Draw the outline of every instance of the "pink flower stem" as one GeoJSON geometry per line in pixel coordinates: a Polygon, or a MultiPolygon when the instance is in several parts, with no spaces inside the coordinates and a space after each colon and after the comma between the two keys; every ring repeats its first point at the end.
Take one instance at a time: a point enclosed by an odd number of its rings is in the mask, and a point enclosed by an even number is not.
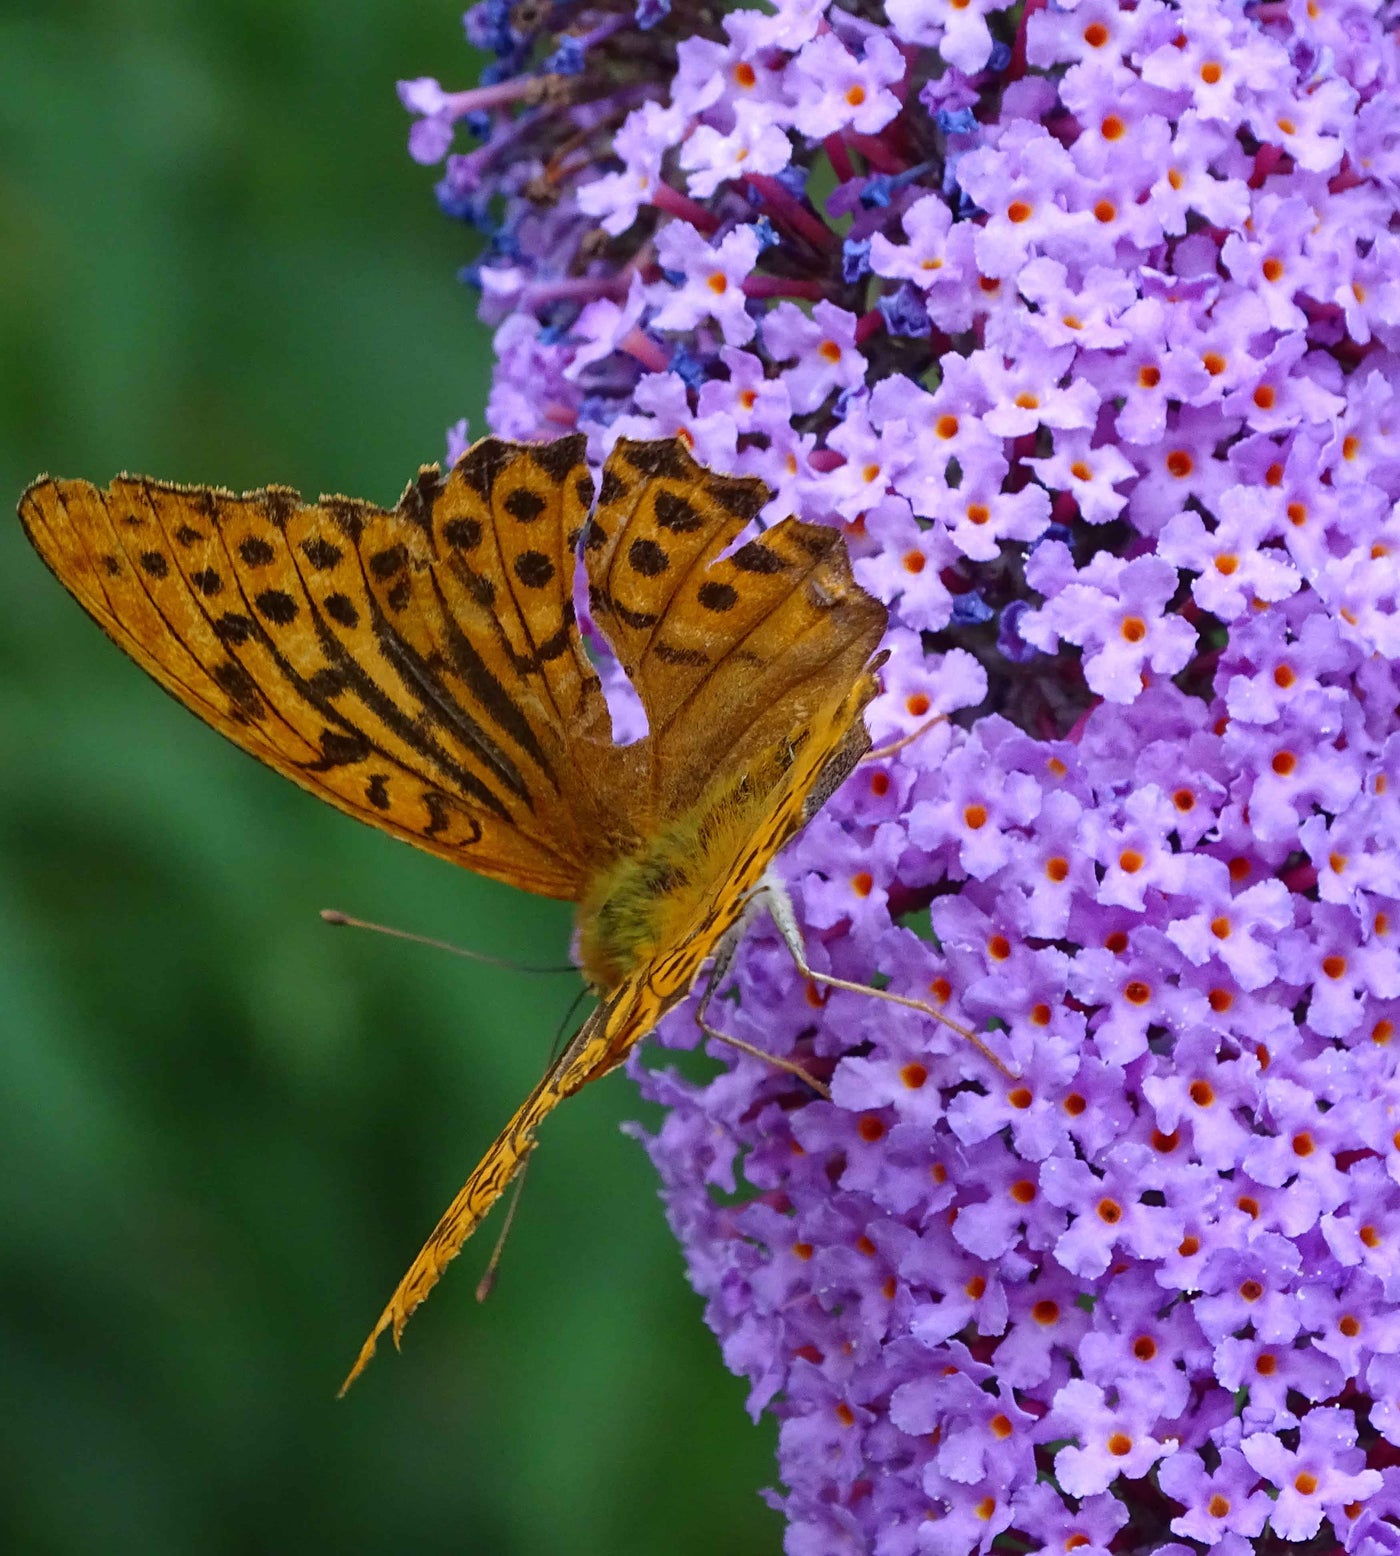
{"type": "Polygon", "coordinates": [[[472,113],[489,111],[522,99],[538,100],[555,84],[565,79],[557,76],[538,77],[525,75],[516,77],[491,85],[451,94],[449,99],[453,118],[460,118],[472,113]]]}
{"type": "Polygon", "coordinates": [[[626,294],[627,276],[614,274],[610,276],[582,277],[567,277],[526,286],[520,293],[519,307],[531,310],[561,300],[587,302],[606,297],[618,297],[626,294]]]}
{"type": "Polygon", "coordinates": [[[702,205],[663,182],[658,182],[652,193],[650,203],[658,209],[687,222],[707,237],[712,235],[720,225],[719,218],[702,205]]]}
{"type": "Polygon", "coordinates": [[[1340,170],[1329,180],[1328,188],[1329,194],[1339,194],[1366,182],[1357,172],[1349,157],[1344,157],[1340,170]]]}
{"type": "Polygon", "coordinates": [[[1285,872],[1279,877],[1283,883],[1291,892],[1300,893],[1309,891],[1316,887],[1318,878],[1317,867],[1309,861],[1300,864],[1285,872]]]}
{"type": "Polygon", "coordinates": [[[824,148],[838,180],[844,183],[855,177],[855,170],[840,136],[833,134],[824,140],[824,148]]]}
{"type": "Polygon", "coordinates": [[[669,367],[669,357],[663,348],[639,327],[635,327],[619,343],[619,349],[631,356],[650,372],[663,372],[669,367]]]}
{"type": "Polygon", "coordinates": [[[768,175],[750,174],[745,180],[778,221],[803,237],[821,252],[829,252],[838,239],[831,229],[790,194],[780,181],[768,175]]]}
{"type": "Polygon", "coordinates": [[[1247,185],[1252,189],[1260,189],[1269,176],[1279,171],[1286,154],[1284,148],[1273,144],[1267,144],[1259,147],[1255,154],[1254,166],[1247,185]]]}
{"type": "Polygon", "coordinates": [[[854,338],[856,346],[862,346],[884,327],[884,316],[877,307],[871,310],[860,317],[855,327],[854,338]]]}
{"type": "Polygon", "coordinates": [[[879,172],[890,174],[896,174],[906,170],[908,162],[888,145],[882,136],[867,136],[845,131],[844,136],[846,144],[861,154],[869,165],[879,172]]]}
{"type": "Polygon", "coordinates": [[[762,299],[773,298],[794,298],[816,301],[826,297],[827,291],[825,284],[819,281],[764,275],[752,275],[744,280],[742,289],[746,297],[762,299]]]}
{"type": "Polygon", "coordinates": [[[1006,74],[1008,81],[1020,80],[1024,75],[1027,67],[1027,34],[1029,19],[1036,13],[1046,8],[1047,0],[1026,0],[1022,13],[1006,74]]]}

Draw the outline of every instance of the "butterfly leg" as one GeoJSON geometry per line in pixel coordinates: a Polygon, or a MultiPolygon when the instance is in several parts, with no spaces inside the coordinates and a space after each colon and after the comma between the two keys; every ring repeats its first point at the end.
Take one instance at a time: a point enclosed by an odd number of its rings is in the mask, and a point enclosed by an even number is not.
{"type": "Polygon", "coordinates": [[[764,1063],[792,1074],[826,1100],[831,1100],[828,1088],[796,1062],[764,1050],[743,1040],[721,1031],[708,1023],[706,1017],[711,1002],[724,982],[741,939],[744,920],[737,925],[722,938],[712,958],[695,1014],[696,1023],[705,1035],[764,1063]]]}
{"type": "Polygon", "coordinates": [[[753,897],[767,910],[799,971],[814,983],[850,992],[858,992],[925,1013],[952,1030],[973,1046],[1009,1080],[1018,1076],[977,1034],[947,1016],[930,1003],[869,985],[846,980],[814,970],[807,960],[804,940],[791,898],[783,883],[771,869],[765,875],[753,897]]]}
{"type": "Polygon", "coordinates": [[[946,720],[947,714],[939,713],[919,724],[914,730],[887,744],[867,751],[861,759],[863,763],[880,760],[895,754],[909,746],[934,726],[946,720]]]}

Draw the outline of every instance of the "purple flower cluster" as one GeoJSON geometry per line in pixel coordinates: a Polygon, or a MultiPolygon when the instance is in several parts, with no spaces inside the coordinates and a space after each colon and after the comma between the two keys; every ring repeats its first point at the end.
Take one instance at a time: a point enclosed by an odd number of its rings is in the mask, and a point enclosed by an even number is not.
{"type": "MultiPolygon", "coordinates": [[[[681,435],[711,467],[762,476],[776,492],[770,511],[842,527],[864,585],[892,606],[891,657],[868,723],[878,744],[950,717],[854,777],[782,859],[816,967],[935,1000],[989,1037],[1016,1080],[917,1012],[804,985],[775,936],[751,935],[722,1024],[830,1076],[830,1103],[744,1056],[706,1086],[636,1067],[643,1089],[669,1111],[648,1147],[726,1362],[752,1382],[751,1409],[777,1414],[789,1556],[1037,1549],[1239,1553],[1297,1542],[1377,1556],[1400,1548],[1400,90],[1399,8],[1381,0],[1024,0],[776,0],[773,10],[483,0],[466,27],[497,58],[476,90],[406,84],[417,157],[440,160],[462,119],[481,144],[448,158],[439,198],[489,237],[474,275],[497,333],[491,428],[518,439],[582,429],[599,457],[617,436],[681,435]]],[[[680,1012],[660,1040],[690,1047],[697,1032],[680,1012]]]]}

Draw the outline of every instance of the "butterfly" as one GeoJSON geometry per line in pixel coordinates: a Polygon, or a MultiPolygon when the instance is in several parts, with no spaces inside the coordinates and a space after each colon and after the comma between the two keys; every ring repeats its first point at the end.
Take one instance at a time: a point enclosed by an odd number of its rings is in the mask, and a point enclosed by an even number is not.
{"type": "MultiPolygon", "coordinates": [[[[392,510],[333,495],[311,503],[276,485],[241,495],[123,475],[106,488],[43,477],[21,497],[20,520],[44,562],[109,636],[182,703],[249,753],[348,814],[483,875],[577,905],[577,961],[598,1004],[482,1158],[395,1290],[340,1392],[362,1372],[386,1328],[397,1343],[407,1320],[533,1151],[538,1125],[560,1101],[613,1069],[732,944],[780,849],[809,821],[870,747],[862,712],[875,694],[887,611],[857,584],[838,532],[789,517],[736,546],[771,495],[761,481],[704,470],[679,439],[618,442],[594,485],[581,435],[530,446],[488,437],[468,450],[448,473],[424,466],[392,510]],[[592,618],[641,701],[648,733],[631,744],[615,744],[606,698],[576,621],[575,586],[581,568],[592,618]]],[[[803,968],[797,922],[781,901],[774,916],[803,968]]]]}

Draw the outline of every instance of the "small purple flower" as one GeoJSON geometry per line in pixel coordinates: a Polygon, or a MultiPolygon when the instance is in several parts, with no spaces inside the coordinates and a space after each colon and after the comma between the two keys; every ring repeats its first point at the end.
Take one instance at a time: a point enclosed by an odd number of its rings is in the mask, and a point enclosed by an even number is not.
{"type": "Polygon", "coordinates": [[[782,376],[796,413],[815,411],[833,391],[853,390],[864,384],[867,362],[855,345],[856,316],[819,300],[809,315],[790,302],[781,302],[764,318],[763,343],[770,358],[778,364],[790,364],[782,376]]]}
{"type": "MultiPolygon", "coordinates": [[[[1195,647],[1196,635],[1186,622],[1162,610],[1177,588],[1176,572],[1165,560],[1149,556],[1109,566],[1106,553],[1100,553],[1095,565],[1078,576],[1084,580],[1062,587],[1033,618],[1025,618],[1021,630],[1028,640],[1048,651],[1059,638],[1085,648],[1084,675],[1091,690],[1113,702],[1130,703],[1140,690],[1144,669],[1149,666],[1160,674],[1173,675],[1187,664],[1195,647]]],[[[1028,568],[1028,580],[1034,583],[1046,573],[1028,568]]],[[[1041,550],[1061,547],[1057,541],[1041,550]]]]}
{"type": "Polygon", "coordinates": [[[1273,1507],[1270,1498],[1261,1490],[1255,1490],[1257,1475],[1238,1449],[1224,1449],[1214,1470],[1210,1472],[1197,1453],[1181,1450],[1162,1461],[1157,1474],[1162,1491],[1185,1509],[1183,1513],[1171,1521],[1172,1532],[1214,1548],[1224,1535],[1231,1534],[1252,1538],[1261,1533],[1273,1507]]]}
{"type": "Polygon", "coordinates": [[[1298,1448],[1289,1450],[1275,1434],[1261,1433],[1245,1437],[1240,1449],[1252,1468],[1279,1491],[1269,1520],[1278,1537],[1287,1540],[1306,1540],[1316,1534],[1325,1515],[1344,1503],[1362,1501],[1381,1486],[1380,1472],[1363,1468],[1364,1455],[1355,1447],[1357,1432],[1349,1414],[1335,1408],[1311,1410],[1301,1423],[1298,1448]]]}
{"type": "Polygon", "coordinates": [[[1175,1440],[1159,1441],[1145,1427],[1145,1420],[1129,1409],[1109,1407],[1104,1391],[1086,1380],[1076,1379],[1065,1384],[1057,1393],[1054,1410],[1039,1429],[1043,1440],[1069,1436],[1075,1441],[1057,1452],[1054,1459],[1055,1476],[1061,1487],[1071,1496],[1088,1497],[1103,1493],[1118,1477],[1141,1478],[1157,1460],[1175,1450],[1175,1440]]]}
{"type": "Polygon", "coordinates": [[[746,308],[744,282],[752,271],[761,249],[761,240],[751,226],[736,228],[713,246],[693,229],[682,224],[667,225],[658,241],[658,257],[667,270],[678,273],[683,283],[676,289],[667,285],[664,300],[652,318],[653,327],[663,330],[687,330],[708,317],[719,323],[727,345],[742,345],[752,338],[756,327],[746,308]]]}
{"type": "Polygon", "coordinates": [[[899,100],[890,89],[903,79],[907,64],[894,42],[876,33],[867,38],[862,56],[857,58],[842,44],[834,31],[816,37],[798,52],[791,67],[796,87],[796,101],[791,121],[802,134],[819,140],[847,128],[869,136],[884,128],[899,111],[899,100]]]}

